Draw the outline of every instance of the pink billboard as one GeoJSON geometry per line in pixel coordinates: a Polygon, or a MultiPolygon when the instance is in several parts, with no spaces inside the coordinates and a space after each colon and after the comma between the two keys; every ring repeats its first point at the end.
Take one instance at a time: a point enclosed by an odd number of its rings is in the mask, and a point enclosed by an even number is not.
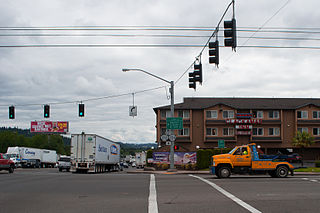
{"type": "Polygon", "coordinates": [[[49,133],[64,133],[68,132],[69,125],[68,122],[64,121],[31,121],[31,125],[30,132],[49,133]]]}

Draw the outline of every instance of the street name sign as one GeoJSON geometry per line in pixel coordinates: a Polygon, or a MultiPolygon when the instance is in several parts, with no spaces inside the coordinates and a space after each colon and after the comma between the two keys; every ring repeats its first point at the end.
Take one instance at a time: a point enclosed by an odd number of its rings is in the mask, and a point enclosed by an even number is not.
{"type": "Polygon", "coordinates": [[[176,130],[183,129],[183,121],[182,117],[167,117],[166,120],[166,128],[172,130],[176,130]]]}

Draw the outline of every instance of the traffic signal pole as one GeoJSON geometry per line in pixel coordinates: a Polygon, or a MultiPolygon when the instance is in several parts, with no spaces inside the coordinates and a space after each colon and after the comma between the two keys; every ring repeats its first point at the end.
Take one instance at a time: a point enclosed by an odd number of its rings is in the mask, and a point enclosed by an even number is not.
{"type": "MultiPolygon", "coordinates": [[[[171,112],[171,117],[174,117],[174,81],[171,81],[170,84],[171,85],[170,89],[171,103],[171,108],[170,106],[171,112]]],[[[175,171],[174,162],[174,141],[171,141],[170,154],[170,171],[175,171]]],[[[171,135],[174,135],[174,130],[169,130],[171,131],[171,135]]]]}

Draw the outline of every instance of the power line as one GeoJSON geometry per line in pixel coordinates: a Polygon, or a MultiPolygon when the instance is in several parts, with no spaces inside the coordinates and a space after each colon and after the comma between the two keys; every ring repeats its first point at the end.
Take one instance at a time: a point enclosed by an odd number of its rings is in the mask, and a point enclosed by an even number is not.
{"type": "MultiPolygon", "coordinates": [[[[113,95],[98,97],[87,99],[77,100],[61,102],[50,102],[45,104],[52,105],[60,105],[71,104],[75,103],[96,101],[104,99],[116,98],[129,95],[132,95],[132,93],[139,94],[137,93],[142,93],[151,91],[156,90],[167,87],[165,86],[161,86],[157,87],[143,90],[135,91],[136,92],[125,93],[113,95]]],[[[33,103],[31,104],[19,104],[13,105],[17,107],[32,106],[43,106],[44,104],[37,103],[33,103]]],[[[6,107],[9,105],[0,105],[0,107],[6,107]]]]}

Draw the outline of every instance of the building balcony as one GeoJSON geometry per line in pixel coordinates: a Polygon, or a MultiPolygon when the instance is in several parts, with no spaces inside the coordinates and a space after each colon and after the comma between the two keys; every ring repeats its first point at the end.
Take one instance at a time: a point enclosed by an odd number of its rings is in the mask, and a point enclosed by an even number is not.
{"type": "Polygon", "coordinates": [[[280,143],[282,142],[281,137],[252,137],[252,141],[255,142],[255,141],[262,142],[270,142],[268,141],[273,142],[280,142],[280,143]]]}
{"type": "Polygon", "coordinates": [[[320,126],[320,120],[297,120],[297,124],[312,124],[310,125],[319,124],[320,126]]]}
{"type": "Polygon", "coordinates": [[[217,142],[219,140],[224,140],[226,142],[236,142],[236,140],[235,136],[233,136],[227,137],[229,136],[223,137],[207,136],[206,136],[205,140],[206,144],[208,141],[208,143],[213,142],[217,142]]]}

